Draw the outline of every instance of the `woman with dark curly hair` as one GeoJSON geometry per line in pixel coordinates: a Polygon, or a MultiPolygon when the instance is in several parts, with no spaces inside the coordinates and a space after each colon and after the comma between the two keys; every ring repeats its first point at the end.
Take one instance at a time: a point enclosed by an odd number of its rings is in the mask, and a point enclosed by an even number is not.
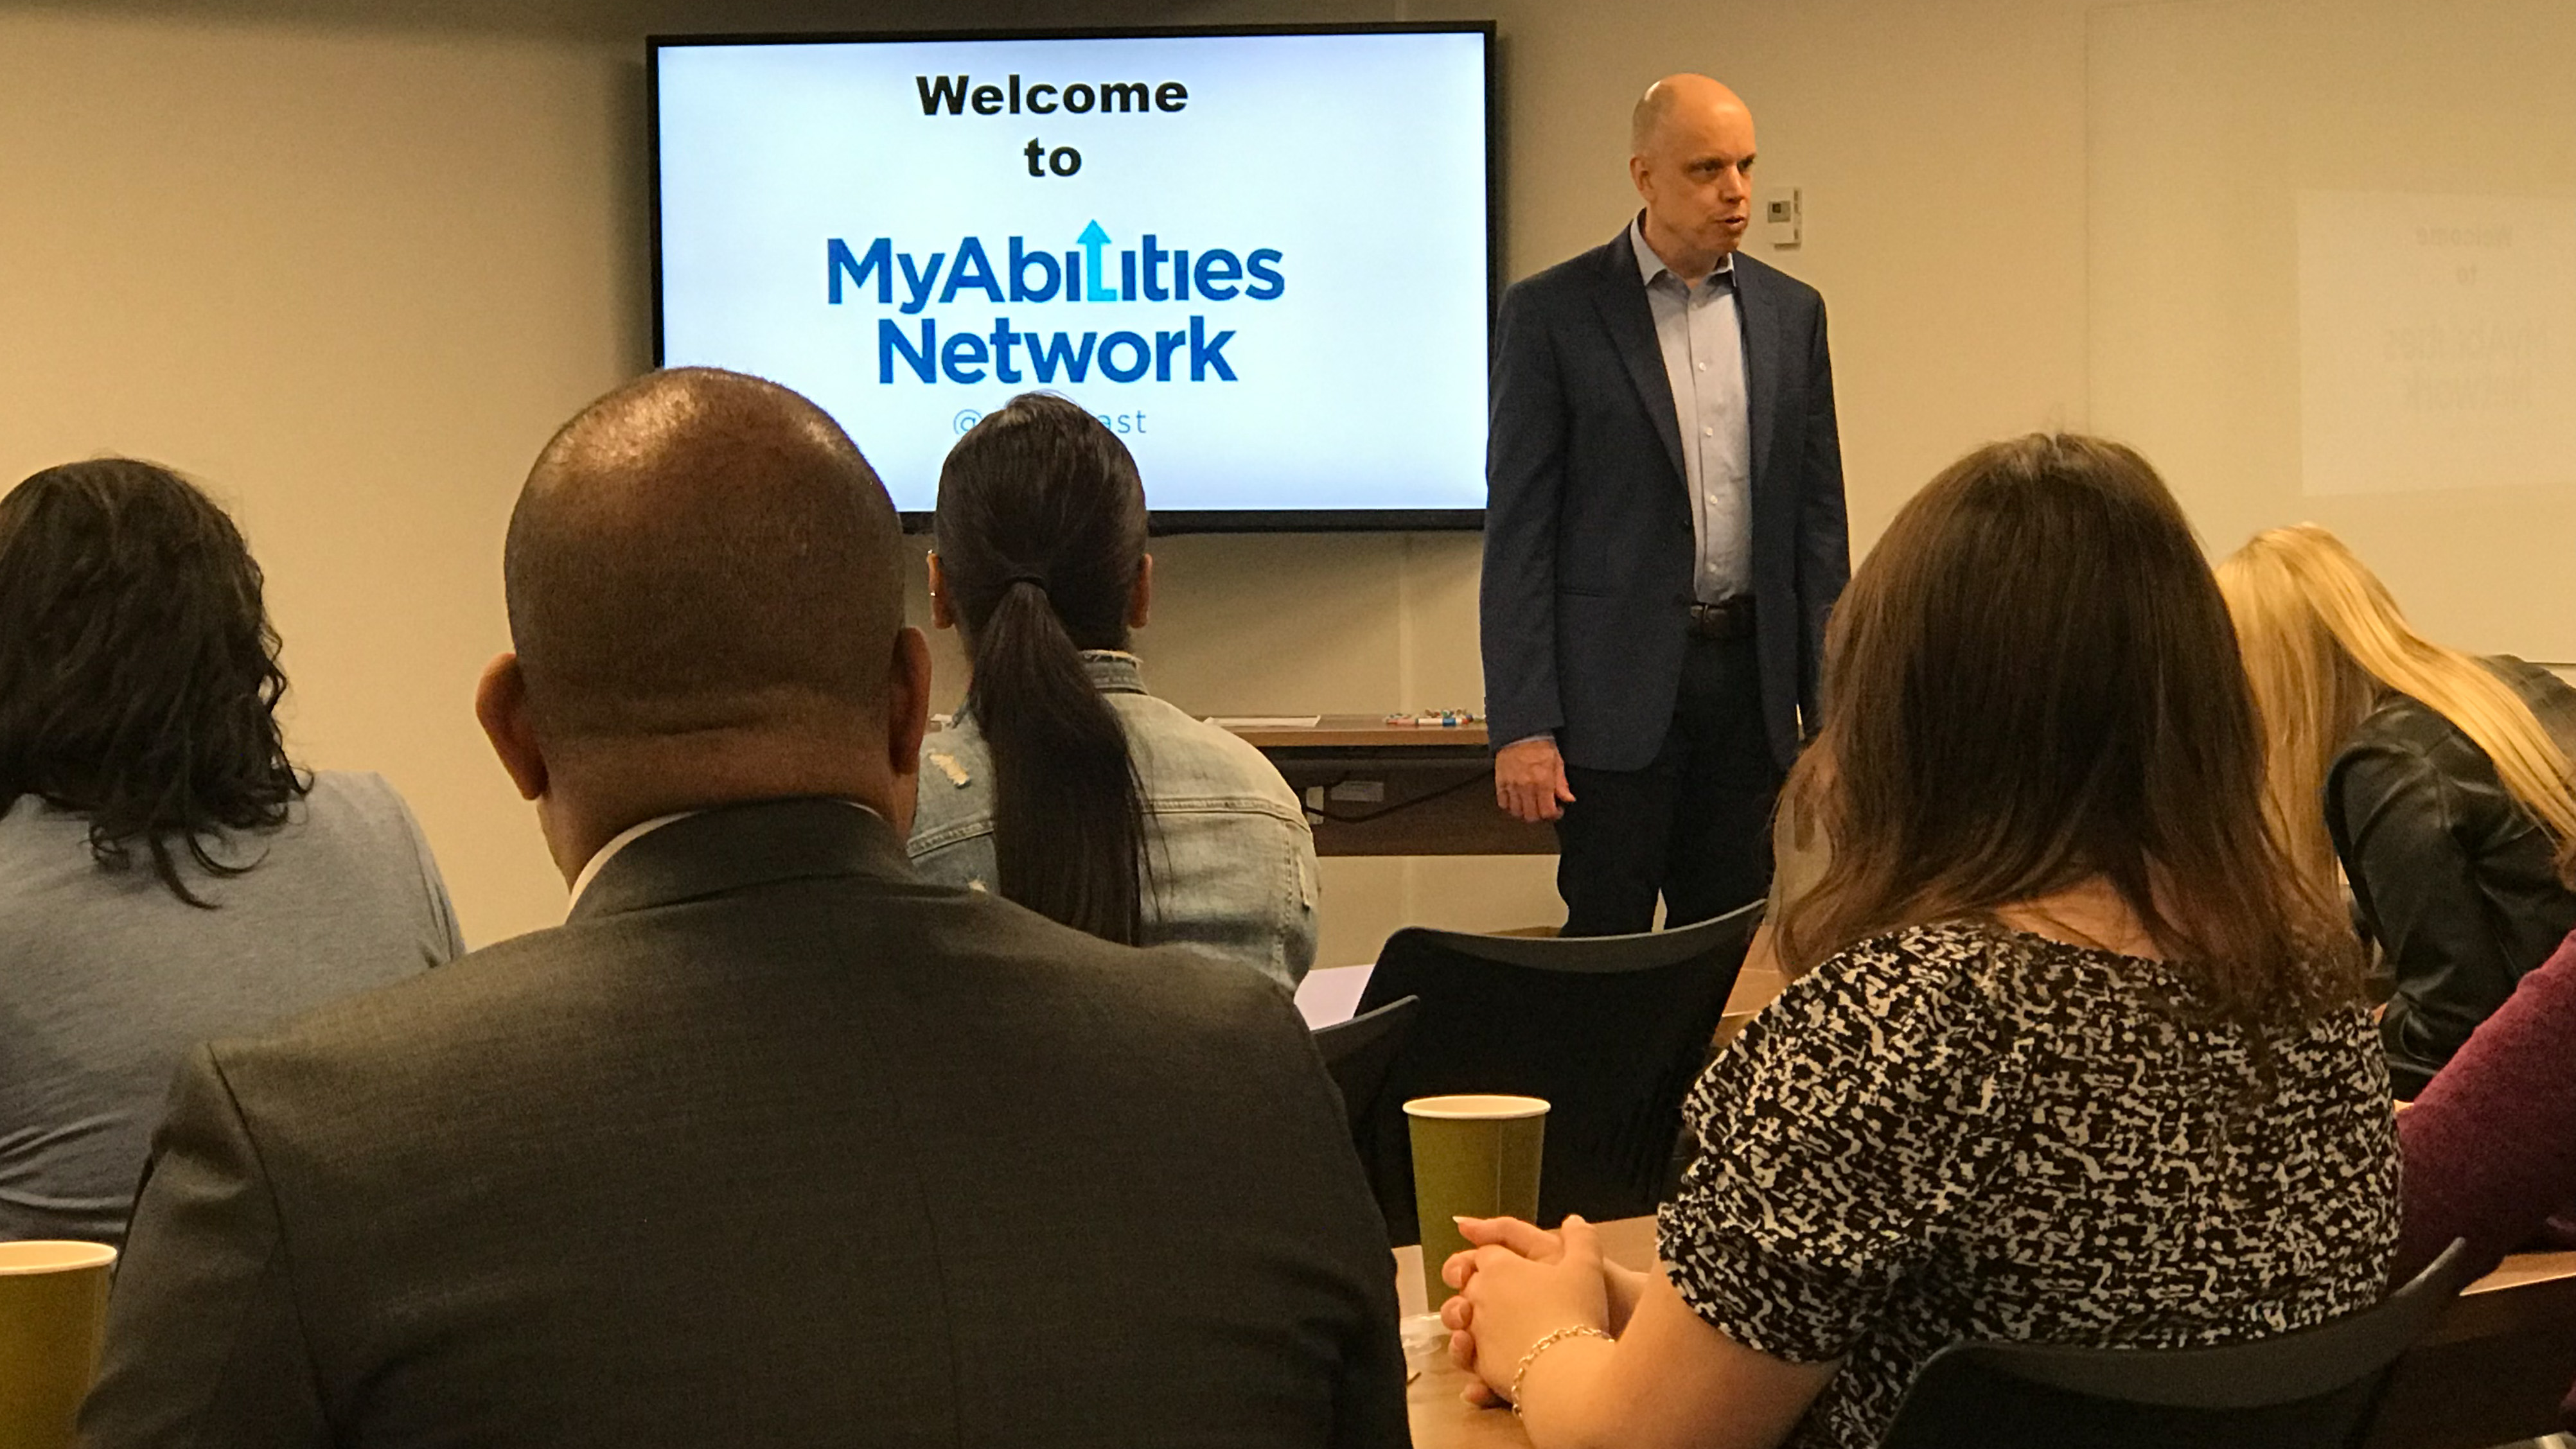
{"type": "Polygon", "coordinates": [[[403,800],[377,775],[298,771],[287,758],[274,711],[287,686],[262,597],[262,575],[229,517],[198,489],[156,464],[109,458],[45,469],[0,498],[0,984],[0,1237],[119,1240],[166,1086],[183,1052],[196,1042],[245,1030],[462,954],[461,942],[432,856],[403,800]]]}

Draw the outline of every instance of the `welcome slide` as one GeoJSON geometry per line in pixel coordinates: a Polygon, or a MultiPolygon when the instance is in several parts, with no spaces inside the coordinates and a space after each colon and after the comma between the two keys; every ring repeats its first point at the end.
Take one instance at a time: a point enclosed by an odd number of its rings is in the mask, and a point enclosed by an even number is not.
{"type": "Polygon", "coordinates": [[[1460,31],[1056,39],[655,44],[660,361],[723,366],[769,377],[813,397],[847,428],[907,512],[932,507],[940,462],[957,434],[1022,390],[1058,390],[1101,417],[1133,451],[1156,511],[1308,516],[1482,509],[1489,282],[1486,34],[1460,31]]]}

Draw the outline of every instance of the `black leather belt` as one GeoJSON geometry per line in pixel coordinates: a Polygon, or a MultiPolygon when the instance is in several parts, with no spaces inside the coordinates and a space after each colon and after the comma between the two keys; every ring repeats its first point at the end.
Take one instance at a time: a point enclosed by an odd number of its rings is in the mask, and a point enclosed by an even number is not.
{"type": "Polygon", "coordinates": [[[1744,593],[1712,603],[1694,602],[1689,605],[1689,628],[1692,636],[1701,639],[1727,641],[1751,637],[1754,629],[1754,598],[1744,593]]]}

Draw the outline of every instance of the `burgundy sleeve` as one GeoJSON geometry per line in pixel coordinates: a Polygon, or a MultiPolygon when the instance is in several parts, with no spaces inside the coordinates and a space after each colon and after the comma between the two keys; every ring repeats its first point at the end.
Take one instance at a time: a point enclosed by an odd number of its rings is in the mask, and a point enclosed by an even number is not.
{"type": "Polygon", "coordinates": [[[2398,1119],[2403,1153],[2404,1225],[2396,1274],[2399,1282],[2412,1275],[2457,1237],[2469,1241],[2472,1269],[2483,1275],[2509,1253],[2534,1240],[2551,1216],[2576,1206],[2576,935],[2571,935],[2542,967],[2526,976],[2504,1005],[2485,1021],[2398,1119]]]}

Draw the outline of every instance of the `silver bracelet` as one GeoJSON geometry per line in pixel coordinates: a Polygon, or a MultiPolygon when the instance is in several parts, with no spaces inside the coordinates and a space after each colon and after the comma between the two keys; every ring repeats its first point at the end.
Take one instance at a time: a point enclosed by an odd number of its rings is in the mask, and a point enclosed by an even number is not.
{"type": "Polygon", "coordinates": [[[1538,1339],[1519,1361],[1506,1397],[1516,1418],[1522,1415],[1521,1392],[1526,1374],[1544,1351],[1569,1338],[1590,1337],[1615,1342],[1615,1336],[1602,1328],[1576,1323],[1556,1329],[1538,1339]]]}

